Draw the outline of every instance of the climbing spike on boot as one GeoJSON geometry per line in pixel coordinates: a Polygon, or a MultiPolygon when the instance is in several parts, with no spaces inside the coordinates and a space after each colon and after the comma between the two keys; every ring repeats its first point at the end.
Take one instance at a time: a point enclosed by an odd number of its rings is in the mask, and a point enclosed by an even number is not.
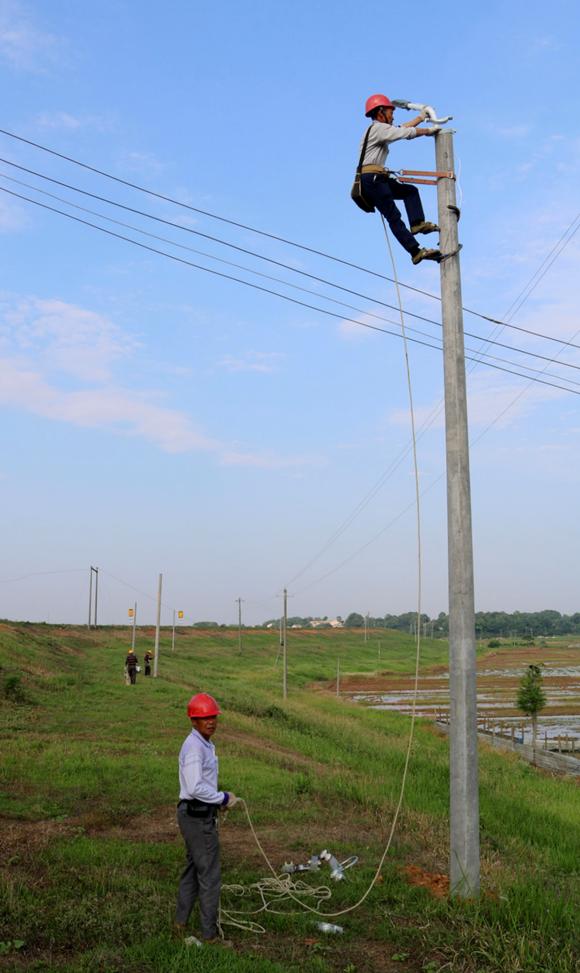
{"type": "Polygon", "coordinates": [[[411,227],[411,233],[415,235],[420,234],[427,234],[439,231],[440,227],[438,225],[428,221],[423,221],[417,224],[416,224],[411,227]]]}
{"type": "Polygon", "coordinates": [[[439,262],[442,257],[441,251],[437,249],[433,249],[421,248],[412,258],[412,262],[415,266],[424,260],[432,260],[439,262]]]}

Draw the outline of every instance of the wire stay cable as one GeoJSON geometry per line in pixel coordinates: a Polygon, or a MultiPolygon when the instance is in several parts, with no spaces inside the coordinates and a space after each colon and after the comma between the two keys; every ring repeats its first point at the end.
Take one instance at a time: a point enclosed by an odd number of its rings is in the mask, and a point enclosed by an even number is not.
{"type": "MultiPolygon", "coordinates": [[[[294,576],[289,584],[299,579],[335,542],[366,507],[395,472],[411,448],[409,443],[381,476],[375,484],[326,542],[294,576]]],[[[545,268],[542,278],[571,240],[578,229],[580,215],[574,218],[544,259],[520,293],[524,298],[511,313],[517,313],[534,288],[529,286],[539,280],[538,276],[540,271],[545,268]]],[[[296,596],[325,580],[360,554],[401,518],[411,508],[408,506],[373,537],[340,562],[337,566],[294,594],[296,596]]],[[[472,443],[472,448],[499,421],[532,386],[529,382],[488,425],[472,443]]],[[[443,410],[445,401],[441,399],[421,426],[419,438],[429,429],[443,410]]],[[[425,494],[443,478],[442,473],[424,490],[425,494]]],[[[468,370],[471,374],[480,362],[478,358],[471,361],[468,370]]],[[[573,347],[573,341],[580,333],[579,329],[570,340],[570,346],[573,347]]]]}

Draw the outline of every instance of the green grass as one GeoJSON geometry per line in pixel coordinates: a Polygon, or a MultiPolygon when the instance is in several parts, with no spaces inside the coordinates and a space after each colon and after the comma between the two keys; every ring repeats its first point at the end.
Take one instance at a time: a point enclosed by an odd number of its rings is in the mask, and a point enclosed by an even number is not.
{"type": "MultiPolygon", "coordinates": [[[[163,634],[158,677],[125,687],[122,672],[129,631],[84,629],[0,624],[0,700],[3,734],[0,792],[2,859],[0,897],[0,969],[74,973],[166,973],[170,971],[353,973],[369,969],[468,973],[571,973],[576,969],[578,789],[574,782],[541,774],[513,757],[481,749],[482,895],[478,902],[447,901],[408,883],[402,867],[415,864],[433,872],[447,871],[449,773],[446,742],[425,721],[418,722],[403,812],[381,880],[360,909],[343,917],[344,935],[326,938],[309,914],[265,915],[263,936],[232,930],[236,951],[187,949],[169,938],[176,887],[183,856],[181,841],[171,826],[176,798],[176,756],[188,728],[184,705],[193,691],[206,690],[216,694],[224,710],[217,736],[221,782],[246,798],[256,827],[277,868],[287,859],[301,861],[328,845],[340,857],[361,856],[347,882],[333,886],[332,910],[350,905],[366,890],[381,852],[399,791],[409,725],[408,718],[347,703],[322,690],[334,677],[338,655],[342,672],[411,672],[414,661],[413,639],[396,632],[381,632],[365,643],[360,632],[290,632],[289,648],[290,693],[286,705],[281,698],[281,673],[276,632],[245,631],[243,654],[238,653],[236,631],[180,632],[173,654],[167,633],[163,634]]],[[[224,883],[252,883],[268,873],[252,843],[242,810],[233,810],[223,832],[224,883]]],[[[446,665],[446,643],[427,641],[423,652],[424,665],[446,665]]],[[[224,907],[257,909],[258,898],[238,901],[224,893],[224,907]]],[[[142,635],[136,650],[142,656],[146,643],[142,635]]]]}

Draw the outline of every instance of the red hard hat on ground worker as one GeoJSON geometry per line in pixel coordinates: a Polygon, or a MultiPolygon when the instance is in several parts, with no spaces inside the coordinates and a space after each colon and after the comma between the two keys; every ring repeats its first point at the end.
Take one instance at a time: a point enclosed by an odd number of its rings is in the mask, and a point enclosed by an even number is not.
{"type": "Polygon", "coordinates": [[[191,698],[188,704],[187,711],[189,718],[207,718],[219,715],[221,711],[216,701],[211,695],[204,693],[198,693],[191,698]]]}
{"type": "Polygon", "coordinates": [[[383,94],[375,94],[366,99],[365,112],[366,117],[369,117],[371,112],[375,109],[381,107],[390,107],[394,108],[396,107],[388,97],[383,94]]]}

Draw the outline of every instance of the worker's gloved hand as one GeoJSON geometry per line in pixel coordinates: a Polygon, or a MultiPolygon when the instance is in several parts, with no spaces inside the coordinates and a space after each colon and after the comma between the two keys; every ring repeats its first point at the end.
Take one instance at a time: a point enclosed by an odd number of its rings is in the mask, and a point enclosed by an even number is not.
{"type": "Polygon", "coordinates": [[[428,130],[426,134],[429,136],[433,136],[437,134],[441,129],[441,126],[434,126],[429,129],[428,130]]]}
{"type": "Polygon", "coordinates": [[[227,804],[223,805],[223,810],[228,810],[234,807],[240,800],[240,798],[236,796],[233,792],[229,792],[229,798],[227,804]]]}

